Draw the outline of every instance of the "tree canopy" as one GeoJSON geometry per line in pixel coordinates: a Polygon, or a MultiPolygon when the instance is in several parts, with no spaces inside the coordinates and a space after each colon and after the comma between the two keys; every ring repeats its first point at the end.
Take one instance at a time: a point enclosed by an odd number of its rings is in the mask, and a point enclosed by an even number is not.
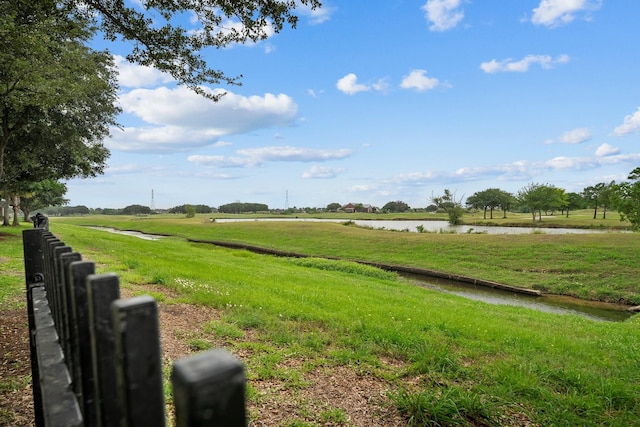
{"type": "Polygon", "coordinates": [[[256,42],[267,38],[273,33],[280,32],[286,24],[293,28],[297,27],[298,17],[294,12],[298,8],[305,7],[313,9],[321,7],[319,0],[166,0],[157,0],[141,2],[131,2],[131,6],[126,6],[123,1],[95,0],[61,0],[60,4],[85,19],[89,20],[101,30],[107,40],[114,41],[119,39],[130,42],[131,50],[126,56],[127,60],[143,65],[150,66],[169,74],[180,83],[207,97],[217,99],[221,94],[212,94],[203,90],[199,85],[220,83],[240,85],[242,76],[228,76],[223,70],[212,68],[199,53],[208,47],[221,48],[236,43],[256,42]],[[184,19],[186,14],[190,19],[184,19]]]}
{"type": "Polygon", "coordinates": [[[622,220],[627,220],[631,222],[633,230],[640,231],[640,167],[636,167],[628,176],[629,181],[617,185],[613,195],[614,203],[620,214],[622,220]]]}
{"type": "Polygon", "coordinates": [[[85,46],[93,31],[87,21],[69,14],[67,10],[54,1],[44,0],[33,2],[14,0],[0,3],[0,190],[7,200],[11,199],[16,211],[20,201],[21,191],[30,184],[49,179],[56,181],[78,176],[87,177],[101,173],[109,153],[102,143],[120,110],[115,104],[117,92],[116,74],[112,56],[107,52],[97,52],[85,46]]]}

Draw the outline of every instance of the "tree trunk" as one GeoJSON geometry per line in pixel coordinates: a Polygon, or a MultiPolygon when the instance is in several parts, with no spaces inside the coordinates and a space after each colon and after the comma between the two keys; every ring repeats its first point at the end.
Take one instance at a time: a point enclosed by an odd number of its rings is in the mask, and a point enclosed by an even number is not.
{"type": "Polygon", "coordinates": [[[597,211],[597,209],[598,207],[596,203],[594,210],[593,219],[596,219],[597,211]]]}
{"type": "Polygon", "coordinates": [[[490,219],[493,219],[493,207],[491,207],[490,210],[490,219]]]}
{"type": "Polygon", "coordinates": [[[484,216],[485,221],[486,219],[486,214],[487,210],[486,205],[483,210],[484,216]]]}
{"type": "Polygon", "coordinates": [[[20,208],[20,196],[14,196],[13,199],[13,213],[14,211],[13,220],[13,226],[19,226],[20,224],[19,216],[20,208]]]}

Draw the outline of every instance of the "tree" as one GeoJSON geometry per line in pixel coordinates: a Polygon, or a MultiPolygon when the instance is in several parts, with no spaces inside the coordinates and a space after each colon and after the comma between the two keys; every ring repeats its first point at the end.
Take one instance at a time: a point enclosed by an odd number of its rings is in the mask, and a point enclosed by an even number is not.
{"type": "Polygon", "coordinates": [[[596,219],[598,207],[603,207],[603,214],[602,218],[605,219],[607,209],[610,205],[612,193],[615,186],[615,181],[612,181],[608,184],[602,182],[592,186],[586,187],[583,191],[584,198],[587,200],[589,207],[593,207],[594,209],[593,219],[596,219]]]}
{"type": "Polygon", "coordinates": [[[200,51],[208,47],[221,48],[237,43],[254,42],[266,39],[272,32],[280,32],[286,24],[295,29],[299,17],[294,13],[296,8],[308,7],[314,9],[321,7],[320,0],[246,0],[240,1],[218,0],[157,0],[144,2],[144,7],[126,7],[123,1],[85,0],[60,0],[60,4],[82,18],[89,20],[101,30],[107,40],[114,41],[119,38],[133,43],[131,52],[125,57],[131,62],[154,67],[173,76],[178,82],[203,95],[217,100],[222,94],[204,91],[200,85],[225,83],[238,86],[242,76],[228,76],[223,71],[211,68],[200,55],[200,51]],[[185,13],[198,21],[191,26],[184,27],[176,23],[185,13]]]}
{"type": "Polygon", "coordinates": [[[64,198],[67,188],[65,184],[52,180],[48,179],[35,183],[29,184],[21,198],[20,206],[24,215],[24,221],[29,221],[29,213],[42,208],[53,206],[61,206],[67,204],[68,200],[64,198]]]}
{"type": "Polygon", "coordinates": [[[587,207],[585,200],[583,196],[574,192],[570,192],[566,194],[567,205],[566,206],[566,217],[569,218],[569,211],[572,210],[583,209],[587,207]]]}
{"type": "Polygon", "coordinates": [[[84,45],[93,34],[86,21],[71,17],[65,9],[52,1],[41,0],[36,2],[8,1],[0,3],[0,104],[0,190],[5,197],[14,201],[14,209],[19,206],[19,193],[26,185],[48,179],[58,180],[77,176],[88,177],[102,172],[108,153],[102,143],[120,110],[116,105],[117,87],[113,58],[109,53],[93,51],[84,45]]]}
{"type": "Polygon", "coordinates": [[[488,209],[490,212],[490,219],[493,219],[493,213],[494,209],[503,206],[504,217],[506,217],[506,211],[511,203],[510,203],[512,195],[496,188],[491,188],[486,190],[474,193],[466,199],[466,205],[478,210],[482,209],[484,213],[484,220],[488,209]]]}
{"type": "Polygon", "coordinates": [[[335,203],[329,203],[326,208],[326,210],[330,212],[334,212],[341,208],[341,204],[339,203],[333,202],[335,203]]]}
{"type": "Polygon", "coordinates": [[[548,184],[544,185],[535,183],[530,183],[518,192],[518,199],[522,206],[523,206],[532,213],[532,221],[535,222],[536,214],[538,212],[539,221],[542,221],[542,211],[551,211],[566,206],[566,200],[564,190],[548,184]]]}
{"type": "Polygon", "coordinates": [[[132,215],[148,214],[152,213],[150,207],[136,204],[132,205],[129,205],[122,209],[122,214],[127,215],[132,215]]]}
{"type": "Polygon", "coordinates": [[[613,204],[620,214],[621,220],[628,220],[631,224],[633,231],[640,231],[640,167],[636,167],[628,176],[629,181],[615,186],[613,191],[612,198],[613,204]]]}
{"type": "Polygon", "coordinates": [[[190,205],[186,204],[188,205],[185,205],[186,216],[187,218],[191,218],[195,217],[196,212],[196,208],[194,206],[190,205]]]}
{"type": "Polygon", "coordinates": [[[448,215],[449,219],[449,223],[452,225],[457,225],[462,223],[462,216],[464,212],[460,201],[456,199],[455,194],[450,191],[449,189],[445,189],[443,195],[437,197],[432,195],[431,202],[437,206],[439,210],[445,211],[448,215]]]}
{"type": "Polygon", "coordinates": [[[410,206],[406,203],[401,201],[391,201],[384,205],[382,209],[383,212],[388,212],[395,213],[406,212],[410,210],[410,206]]]}

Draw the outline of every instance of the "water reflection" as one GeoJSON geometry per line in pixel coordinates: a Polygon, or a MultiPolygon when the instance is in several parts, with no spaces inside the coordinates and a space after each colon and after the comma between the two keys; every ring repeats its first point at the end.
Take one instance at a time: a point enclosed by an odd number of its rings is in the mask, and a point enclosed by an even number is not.
{"type": "Polygon", "coordinates": [[[492,304],[511,305],[525,307],[541,311],[560,314],[573,314],[583,316],[594,320],[607,321],[624,321],[634,314],[626,310],[624,306],[599,302],[585,301],[570,297],[556,296],[532,296],[470,284],[463,283],[442,279],[402,273],[401,275],[422,286],[441,291],[492,304]]]}
{"type": "Polygon", "coordinates": [[[417,232],[419,228],[427,232],[453,232],[461,234],[470,233],[505,234],[529,234],[533,233],[558,234],[585,234],[619,232],[627,232],[618,230],[597,230],[591,229],[557,228],[517,227],[463,225],[452,226],[447,221],[398,220],[361,220],[339,219],[297,218],[227,218],[214,220],[218,223],[262,221],[269,222],[324,222],[343,223],[348,221],[362,227],[400,231],[417,232]]]}

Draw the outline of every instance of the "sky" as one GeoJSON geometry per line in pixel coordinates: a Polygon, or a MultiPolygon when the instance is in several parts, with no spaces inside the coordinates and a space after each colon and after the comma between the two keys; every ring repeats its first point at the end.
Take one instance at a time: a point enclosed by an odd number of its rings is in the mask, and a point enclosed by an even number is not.
{"type": "Polygon", "coordinates": [[[74,179],[67,182],[69,204],[100,208],[122,208],[133,203],[163,209],[186,204],[202,204],[214,207],[233,202],[262,203],[272,208],[326,207],[329,203],[361,203],[381,207],[391,201],[403,201],[413,208],[424,208],[447,188],[460,200],[491,187],[514,193],[531,183],[550,184],[573,193],[600,182],[623,181],[640,163],[640,56],[638,52],[640,0],[324,0],[322,10],[301,9],[298,27],[273,34],[266,41],[202,52],[210,66],[233,76],[242,75],[242,85],[206,88],[227,93],[217,104],[196,94],[156,70],[133,65],[122,59],[131,46],[95,41],[97,48],[109,47],[119,69],[120,125],[104,143],[111,152],[104,174],[92,179],[74,179]]]}

